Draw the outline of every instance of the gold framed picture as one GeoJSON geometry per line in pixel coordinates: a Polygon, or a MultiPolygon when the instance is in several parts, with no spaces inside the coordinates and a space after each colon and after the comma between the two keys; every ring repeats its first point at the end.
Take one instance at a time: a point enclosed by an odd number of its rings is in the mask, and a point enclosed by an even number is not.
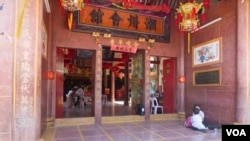
{"type": "Polygon", "coordinates": [[[220,86],[221,84],[221,68],[215,68],[211,69],[202,70],[194,71],[193,73],[193,86],[220,86]]]}
{"type": "Polygon", "coordinates": [[[47,29],[45,24],[43,21],[42,28],[42,33],[41,37],[42,45],[42,50],[41,48],[42,56],[46,59],[47,59],[48,41],[47,29]]]}
{"type": "Polygon", "coordinates": [[[196,45],[192,47],[192,67],[197,67],[205,65],[209,65],[217,63],[221,63],[222,59],[222,44],[221,46],[222,38],[220,37],[215,39],[196,45]]]}

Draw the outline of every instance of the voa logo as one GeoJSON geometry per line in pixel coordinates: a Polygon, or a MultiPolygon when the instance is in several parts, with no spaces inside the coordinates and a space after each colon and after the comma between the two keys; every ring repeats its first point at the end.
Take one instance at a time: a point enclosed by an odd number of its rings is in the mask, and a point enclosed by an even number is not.
{"type": "Polygon", "coordinates": [[[246,136],[246,133],[244,129],[226,129],[226,132],[228,136],[246,136]]]}

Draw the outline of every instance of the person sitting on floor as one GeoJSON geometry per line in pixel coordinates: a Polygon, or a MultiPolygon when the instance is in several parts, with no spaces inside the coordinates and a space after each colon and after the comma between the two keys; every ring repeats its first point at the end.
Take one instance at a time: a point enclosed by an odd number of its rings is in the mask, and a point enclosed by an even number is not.
{"type": "Polygon", "coordinates": [[[207,127],[203,124],[203,120],[201,116],[199,115],[200,109],[198,108],[194,108],[193,110],[193,114],[191,118],[192,128],[194,130],[195,130],[203,132],[207,132],[208,128],[209,127],[207,127]]]}
{"type": "MultiPolygon", "coordinates": [[[[205,119],[205,115],[203,111],[200,107],[199,105],[195,104],[193,108],[193,110],[196,108],[200,109],[199,110],[199,115],[201,116],[203,124],[206,126],[207,126],[207,123],[205,119]]],[[[194,116],[194,113],[193,114],[194,116]]]]}
{"type": "MultiPolygon", "coordinates": [[[[203,111],[202,111],[200,106],[196,104],[195,104],[193,108],[194,110],[195,108],[199,109],[199,115],[201,116],[203,125],[207,127],[208,129],[213,130],[216,128],[218,129],[221,128],[220,125],[211,124],[205,120],[205,115],[203,111]]],[[[194,116],[194,113],[193,114],[194,116]]]]}

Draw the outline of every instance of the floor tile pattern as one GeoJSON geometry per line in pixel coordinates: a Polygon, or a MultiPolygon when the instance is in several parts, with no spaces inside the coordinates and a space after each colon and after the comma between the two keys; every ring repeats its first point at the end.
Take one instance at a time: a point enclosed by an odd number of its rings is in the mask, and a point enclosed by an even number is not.
{"type": "Polygon", "coordinates": [[[137,122],[104,124],[100,125],[88,125],[66,126],[61,126],[55,127],[54,137],[54,141],[221,141],[221,131],[214,132],[213,130],[209,130],[206,134],[198,131],[194,131],[189,128],[185,128],[183,125],[183,121],[175,120],[159,120],[161,121],[137,122]]]}

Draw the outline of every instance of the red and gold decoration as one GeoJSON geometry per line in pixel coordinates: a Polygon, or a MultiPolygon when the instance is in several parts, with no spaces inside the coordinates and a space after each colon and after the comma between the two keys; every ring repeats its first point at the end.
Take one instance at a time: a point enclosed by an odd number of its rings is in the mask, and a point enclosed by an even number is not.
{"type": "Polygon", "coordinates": [[[154,41],[155,43],[155,39],[149,39],[148,42],[147,50],[150,50],[153,46],[154,41]]]}
{"type": "Polygon", "coordinates": [[[109,0],[112,4],[112,5],[117,7],[121,9],[128,9],[145,10],[157,12],[162,12],[168,14],[170,12],[171,8],[166,4],[165,3],[161,5],[148,5],[142,4],[138,2],[136,2],[133,0],[109,0]]]}
{"type": "Polygon", "coordinates": [[[111,46],[110,50],[115,51],[123,52],[132,53],[136,53],[138,45],[140,45],[135,41],[133,44],[132,46],[130,41],[125,42],[126,45],[123,45],[123,40],[120,39],[117,44],[116,42],[115,44],[115,40],[113,39],[111,39],[110,44],[111,42],[111,46]]]}
{"type": "Polygon", "coordinates": [[[68,17],[68,26],[69,30],[71,30],[73,21],[73,12],[78,11],[80,11],[83,7],[84,5],[83,0],[59,0],[61,5],[63,6],[63,8],[69,12],[68,17]]]}
{"type": "Polygon", "coordinates": [[[29,0],[23,0],[22,3],[22,5],[19,18],[18,20],[18,24],[17,28],[16,37],[18,37],[19,38],[21,33],[22,23],[23,25],[24,14],[28,1],[29,0]]]}
{"type": "Polygon", "coordinates": [[[179,8],[175,9],[177,10],[175,17],[175,20],[178,27],[181,32],[187,32],[188,34],[188,54],[190,51],[190,33],[193,32],[194,32],[199,29],[201,22],[204,22],[205,18],[205,9],[209,8],[209,0],[203,0],[203,2],[201,3],[196,3],[195,0],[191,0],[183,5],[181,2],[179,8]]]}
{"type": "Polygon", "coordinates": [[[100,33],[98,32],[93,32],[92,35],[95,39],[97,45],[100,46],[101,46],[101,42],[99,38],[100,37],[100,33]]]}
{"type": "MultiPolygon", "coordinates": [[[[80,13],[79,18],[79,24],[88,26],[101,28],[101,27],[113,29],[114,25],[112,23],[112,19],[110,19],[114,14],[115,13],[124,19],[119,22],[119,26],[115,28],[119,29],[119,31],[132,31],[137,33],[138,32],[145,34],[149,33],[153,33],[156,35],[162,35],[162,37],[165,33],[164,30],[165,32],[164,26],[166,22],[164,17],[162,17],[152,16],[147,14],[137,13],[138,19],[138,29],[133,26],[128,26],[131,24],[129,20],[125,20],[127,19],[131,19],[131,16],[135,17],[135,12],[127,10],[118,10],[103,6],[101,7],[96,5],[90,4],[86,4],[85,2],[84,9],[79,12],[80,13]],[[102,19],[102,22],[97,24],[98,23],[92,21],[93,17],[86,15],[90,15],[95,11],[97,15],[98,14],[102,15],[102,18],[99,19],[100,20],[102,19]],[[157,26],[157,28],[153,30],[147,29],[147,25],[145,24],[149,19],[153,20],[157,26]],[[100,9],[100,12],[98,12],[98,9],[100,9]]],[[[107,33],[107,37],[105,34],[105,38],[110,36],[107,33]]],[[[85,32],[89,29],[87,27],[84,32],[85,32]]],[[[114,36],[114,33],[112,33],[112,36],[114,36]]],[[[105,33],[101,33],[99,34],[103,34],[105,33]]]]}

